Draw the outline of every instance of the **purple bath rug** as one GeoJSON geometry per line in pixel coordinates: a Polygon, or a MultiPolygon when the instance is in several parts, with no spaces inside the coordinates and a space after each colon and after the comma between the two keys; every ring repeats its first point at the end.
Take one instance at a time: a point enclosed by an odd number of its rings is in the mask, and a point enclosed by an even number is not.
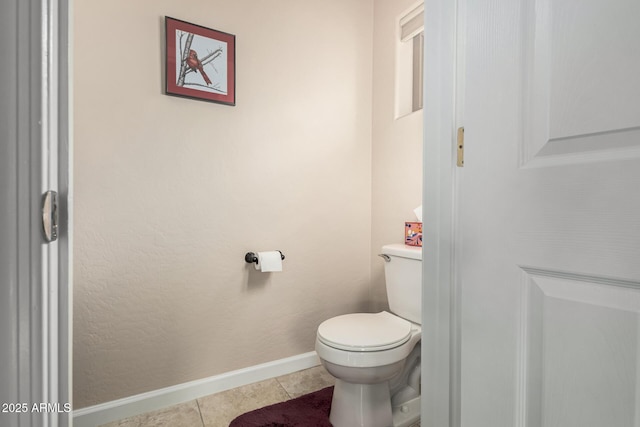
{"type": "Polygon", "coordinates": [[[329,415],[333,391],[333,387],[328,387],[321,390],[287,401],[268,406],[243,414],[236,418],[230,423],[229,427],[331,427],[329,420],[329,415]]]}

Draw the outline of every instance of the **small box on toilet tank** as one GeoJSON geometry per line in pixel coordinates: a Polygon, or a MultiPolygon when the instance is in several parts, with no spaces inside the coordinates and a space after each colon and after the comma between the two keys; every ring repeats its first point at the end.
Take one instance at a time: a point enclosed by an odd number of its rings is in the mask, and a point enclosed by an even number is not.
{"type": "Polygon", "coordinates": [[[422,222],[405,222],[405,244],[412,246],[422,246],[422,222]]]}

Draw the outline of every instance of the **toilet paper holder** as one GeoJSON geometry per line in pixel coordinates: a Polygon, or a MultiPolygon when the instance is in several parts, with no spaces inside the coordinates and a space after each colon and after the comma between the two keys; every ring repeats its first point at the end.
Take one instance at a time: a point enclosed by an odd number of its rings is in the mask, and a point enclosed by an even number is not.
{"type": "MultiPolygon", "coordinates": [[[[253,252],[247,252],[245,256],[245,262],[248,263],[258,263],[258,259],[257,255],[253,252]]],[[[277,251],[280,252],[281,258],[283,261],[285,258],[285,257],[283,253],[279,250],[277,251]]]]}

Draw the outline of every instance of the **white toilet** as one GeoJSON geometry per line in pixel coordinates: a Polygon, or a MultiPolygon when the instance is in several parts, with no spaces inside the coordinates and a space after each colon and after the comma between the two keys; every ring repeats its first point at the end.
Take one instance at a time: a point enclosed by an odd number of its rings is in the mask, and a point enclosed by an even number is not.
{"type": "Polygon", "coordinates": [[[383,246],[381,255],[385,260],[385,278],[390,312],[346,314],[329,319],[320,324],[318,328],[315,347],[322,364],[336,380],[331,408],[330,421],[334,427],[409,427],[419,420],[420,394],[421,280],[422,248],[396,244],[383,246]]]}

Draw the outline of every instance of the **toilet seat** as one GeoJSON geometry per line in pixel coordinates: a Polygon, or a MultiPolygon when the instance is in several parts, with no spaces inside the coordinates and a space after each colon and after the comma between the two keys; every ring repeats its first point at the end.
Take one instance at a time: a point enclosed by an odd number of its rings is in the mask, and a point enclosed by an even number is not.
{"type": "Polygon", "coordinates": [[[410,322],[390,313],[385,311],[378,313],[358,313],[342,315],[326,320],[318,327],[317,334],[318,340],[328,346],[342,350],[360,352],[370,352],[387,350],[400,346],[408,341],[412,335],[412,326],[410,322]]]}

